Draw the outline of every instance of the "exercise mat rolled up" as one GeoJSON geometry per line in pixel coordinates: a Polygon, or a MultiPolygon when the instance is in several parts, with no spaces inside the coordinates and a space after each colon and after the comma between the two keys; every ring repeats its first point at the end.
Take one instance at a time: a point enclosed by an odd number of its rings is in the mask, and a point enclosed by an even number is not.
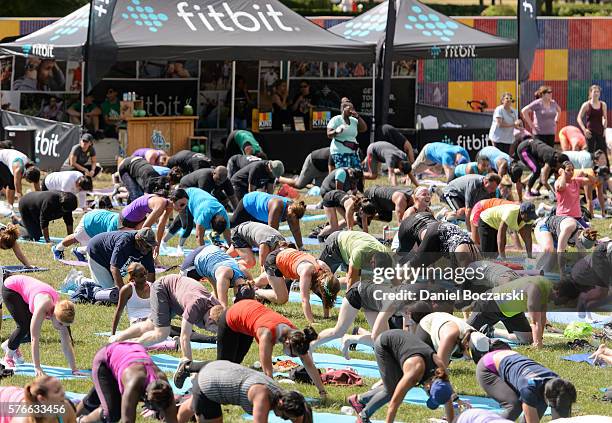
{"type": "Polygon", "coordinates": [[[108,303],[117,304],[119,299],[119,290],[116,286],[112,288],[102,289],[98,289],[94,291],[94,298],[96,302],[101,302],[108,303]]]}

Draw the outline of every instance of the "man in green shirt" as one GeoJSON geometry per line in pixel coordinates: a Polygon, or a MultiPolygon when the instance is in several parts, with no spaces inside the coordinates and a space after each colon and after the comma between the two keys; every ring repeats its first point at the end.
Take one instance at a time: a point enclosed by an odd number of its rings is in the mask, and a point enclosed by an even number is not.
{"type": "MultiPolygon", "coordinates": [[[[89,130],[96,131],[100,129],[100,116],[102,113],[101,109],[95,104],[93,95],[87,95],[84,99],[84,124],[89,130]]],[[[77,102],[68,107],[67,113],[70,117],[70,123],[80,125],[81,111],[81,102],[77,102]]]]}
{"type": "Polygon", "coordinates": [[[251,156],[253,155],[262,157],[263,151],[261,147],[252,132],[245,130],[233,130],[227,138],[226,147],[226,159],[236,154],[242,154],[247,156],[251,156]]]}
{"type": "Polygon", "coordinates": [[[118,97],[118,93],[114,88],[109,88],[107,92],[105,101],[101,105],[102,114],[104,125],[106,135],[110,137],[117,137],[117,127],[120,121],[120,103],[118,97]]]}

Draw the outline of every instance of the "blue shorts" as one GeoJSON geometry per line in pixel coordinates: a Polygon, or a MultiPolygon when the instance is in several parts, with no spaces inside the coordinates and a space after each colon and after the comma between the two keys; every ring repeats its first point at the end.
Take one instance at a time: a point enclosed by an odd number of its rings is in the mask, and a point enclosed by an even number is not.
{"type": "Polygon", "coordinates": [[[354,153],[344,153],[332,154],[331,157],[332,160],[336,169],[341,168],[350,168],[361,169],[361,165],[360,160],[358,155],[355,151],[354,153]]]}

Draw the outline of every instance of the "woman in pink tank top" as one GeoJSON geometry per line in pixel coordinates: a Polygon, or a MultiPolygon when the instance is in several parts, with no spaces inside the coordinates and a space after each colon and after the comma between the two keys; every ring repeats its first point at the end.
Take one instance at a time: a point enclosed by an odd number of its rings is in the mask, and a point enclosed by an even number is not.
{"type": "Polygon", "coordinates": [[[162,413],[165,421],[169,423],[176,423],[177,411],[172,388],[169,384],[166,376],[153,362],[142,344],[130,342],[115,342],[101,348],[96,354],[93,361],[92,374],[94,386],[77,408],[77,414],[82,417],[78,423],[109,422],[134,422],[136,418],[136,408],[140,400],[144,402],[148,408],[162,413]]]}
{"type": "Polygon", "coordinates": [[[2,288],[2,301],[13,318],[16,328],[9,337],[2,345],[4,352],[4,364],[8,367],[15,367],[15,364],[23,364],[24,360],[19,348],[20,343],[30,334],[31,338],[32,359],[37,377],[45,374],[41,366],[39,348],[41,327],[44,320],[48,318],[60,334],[62,348],[73,374],[81,375],[76,366],[74,352],[69,327],[73,323],[75,316],[75,307],[72,302],[65,300],[59,301],[59,295],[55,289],[49,285],[34,278],[22,275],[18,275],[5,278],[2,288]]]}

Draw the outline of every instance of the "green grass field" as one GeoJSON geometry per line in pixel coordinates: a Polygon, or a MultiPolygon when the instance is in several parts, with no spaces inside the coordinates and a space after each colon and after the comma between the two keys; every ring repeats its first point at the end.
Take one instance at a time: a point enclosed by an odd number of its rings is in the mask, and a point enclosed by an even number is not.
{"type": "MultiPolygon", "coordinates": [[[[536,350],[529,347],[518,348],[520,352],[547,366],[574,383],[578,392],[578,400],[573,409],[573,415],[585,415],[589,414],[612,415],[612,405],[596,400],[593,396],[601,396],[597,389],[612,385],[612,370],[595,368],[586,364],[563,361],[560,356],[573,353],[566,345],[567,340],[556,338],[544,338],[544,349],[536,350]]],[[[94,332],[110,331],[114,308],[110,307],[78,304],[76,320],[72,328],[78,367],[84,369],[90,369],[95,352],[106,343],[106,338],[95,336],[94,332]]],[[[58,288],[71,268],[53,261],[50,246],[25,243],[21,246],[34,265],[50,267],[50,271],[31,275],[58,288]]],[[[451,380],[455,389],[459,394],[484,395],[474,376],[475,367],[472,362],[461,361],[453,363],[450,367],[451,380]]],[[[67,363],[62,354],[57,333],[48,322],[43,325],[41,345],[41,359],[43,364],[66,367],[67,363]]],[[[345,404],[345,398],[354,393],[365,392],[376,380],[367,379],[364,387],[340,388],[328,387],[330,400],[314,410],[335,413],[345,404]]],[[[409,423],[425,422],[432,417],[442,418],[444,409],[432,411],[425,407],[402,405],[398,414],[397,421],[409,423]]],[[[307,325],[299,303],[289,303],[282,306],[272,306],[287,317],[301,328],[307,325]]],[[[334,326],[338,309],[333,309],[330,319],[322,319],[322,308],[315,306],[316,330],[334,326]]],[[[91,380],[70,380],[63,383],[67,391],[86,393],[92,386],[91,380]]],[[[232,406],[225,406],[225,422],[241,421],[242,409],[232,406]]],[[[11,251],[0,251],[0,265],[19,264],[11,251]]],[[[52,223],[51,236],[62,237],[66,235],[62,220],[52,223]]],[[[14,377],[0,380],[0,385],[25,385],[29,378],[14,377]]],[[[254,343],[243,364],[249,366],[258,359],[258,346],[254,343]]],[[[214,359],[216,354],[214,350],[193,351],[194,359],[214,359]]],[[[609,235],[609,220],[596,220],[595,224],[601,236],[609,235]]],[[[1,338],[5,339],[15,326],[11,319],[2,323],[1,338]]],[[[301,385],[297,389],[306,396],[317,397],[315,386],[301,385]]],[[[110,175],[103,175],[96,183],[96,187],[110,186],[110,175]]],[[[383,224],[376,222],[371,226],[371,233],[381,237],[383,224]]],[[[162,264],[167,265],[181,264],[180,258],[162,257],[162,264]]],[[[318,222],[310,223],[302,224],[302,232],[305,237],[318,222]]],[[[24,345],[22,349],[27,361],[31,362],[29,345],[24,345]]],[[[373,359],[373,356],[351,352],[353,358],[373,359]]],[[[365,318],[361,314],[355,323],[367,328],[365,318]]],[[[375,414],[374,419],[384,419],[386,407],[375,414]]],[[[125,312],[119,328],[125,328],[128,322],[125,312]]],[[[323,349],[317,351],[339,354],[337,350],[323,349]]],[[[189,240],[188,248],[193,248],[196,244],[194,238],[189,240]]],[[[277,346],[274,351],[275,355],[282,355],[282,349],[277,346]]],[[[315,203],[318,199],[304,197],[308,203],[315,203]]],[[[379,178],[376,183],[387,184],[386,179],[379,178]]],[[[253,274],[258,275],[261,269],[255,268],[253,274]]],[[[87,275],[89,270],[82,268],[87,275]]],[[[172,245],[178,241],[174,238],[172,245]]],[[[319,246],[309,246],[313,249],[319,246]]]]}

